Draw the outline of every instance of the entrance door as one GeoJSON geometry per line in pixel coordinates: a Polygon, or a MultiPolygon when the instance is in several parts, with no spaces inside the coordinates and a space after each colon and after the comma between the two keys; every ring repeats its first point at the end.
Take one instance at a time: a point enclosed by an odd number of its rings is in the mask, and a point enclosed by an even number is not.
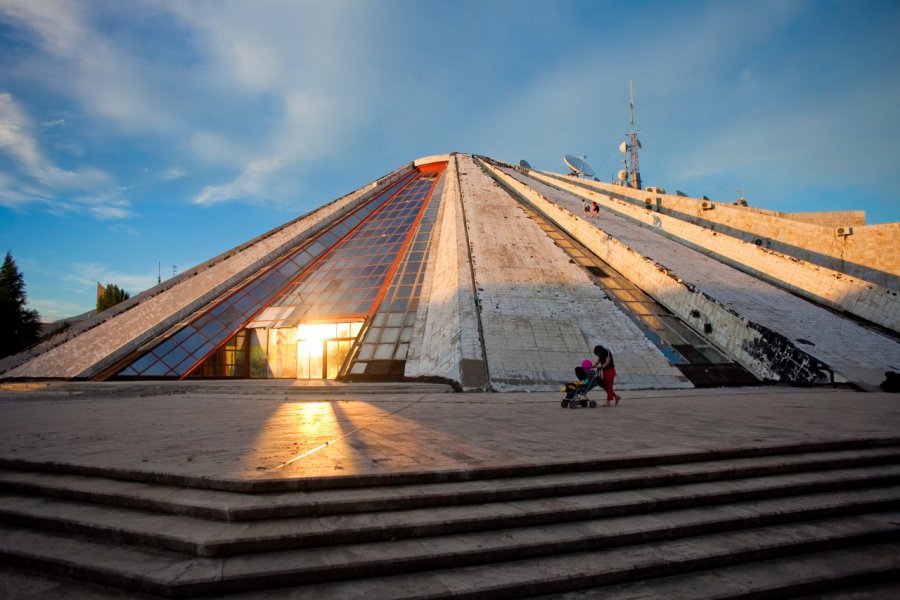
{"type": "Polygon", "coordinates": [[[344,362],[348,356],[352,345],[362,326],[362,321],[346,321],[348,322],[301,324],[296,331],[296,378],[301,379],[333,379],[337,377],[344,362]]]}
{"type": "Polygon", "coordinates": [[[341,367],[349,354],[353,339],[351,338],[342,338],[340,339],[326,339],[324,342],[325,346],[324,351],[324,377],[327,379],[335,379],[338,375],[341,367]]]}

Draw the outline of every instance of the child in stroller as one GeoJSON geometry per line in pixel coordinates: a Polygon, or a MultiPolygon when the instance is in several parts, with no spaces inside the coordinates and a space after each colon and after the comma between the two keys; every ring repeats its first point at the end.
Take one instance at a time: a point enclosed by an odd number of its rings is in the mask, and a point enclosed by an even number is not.
{"type": "Polygon", "coordinates": [[[566,392],[565,398],[561,402],[562,408],[577,408],[578,406],[596,408],[598,402],[587,399],[587,393],[599,384],[598,372],[591,368],[593,363],[589,360],[584,360],[581,364],[575,368],[575,374],[579,381],[567,382],[562,390],[566,392]]]}

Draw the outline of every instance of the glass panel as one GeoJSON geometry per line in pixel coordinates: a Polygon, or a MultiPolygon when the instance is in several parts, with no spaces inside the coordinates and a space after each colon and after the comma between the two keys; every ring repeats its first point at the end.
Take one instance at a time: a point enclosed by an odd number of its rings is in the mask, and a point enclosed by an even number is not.
{"type": "Polygon", "coordinates": [[[331,379],[336,378],[343,363],[350,349],[350,342],[339,340],[326,340],[326,378],[331,379]]]}
{"type": "Polygon", "coordinates": [[[297,369],[297,379],[307,379],[314,378],[310,371],[310,346],[309,342],[303,341],[298,342],[297,369]]]}
{"type": "Polygon", "coordinates": [[[178,364],[188,356],[188,354],[181,346],[177,346],[163,358],[163,361],[171,366],[174,366],[178,364]]]}
{"type": "Polygon", "coordinates": [[[323,377],[323,351],[321,341],[315,350],[315,352],[310,354],[309,367],[309,378],[315,379],[319,379],[323,377]]]}
{"type": "Polygon", "coordinates": [[[157,362],[152,366],[141,373],[142,376],[149,377],[155,377],[170,376],[171,374],[169,369],[164,364],[157,362]]]}
{"type": "MultiPolygon", "coordinates": [[[[246,326],[249,317],[260,312],[278,290],[287,290],[276,303],[291,309],[294,323],[305,314],[317,319],[331,315],[371,313],[371,302],[385,283],[383,279],[410,236],[409,226],[422,214],[422,223],[409,250],[424,257],[437,206],[429,192],[437,174],[411,174],[379,192],[364,205],[311,240],[304,241],[280,261],[261,271],[257,277],[179,331],[173,339],[156,347],[155,356],[147,355],[121,373],[140,376],[141,368],[156,376],[164,369],[157,356],[180,371],[165,376],[182,376],[198,357],[210,355],[203,367],[197,370],[198,375],[270,376],[295,377],[299,363],[296,333],[272,335],[257,332],[241,334],[214,354],[210,352],[236,330],[246,326]],[[358,225],[354,234],[332,248],[333,243],[358,225]],[[303,268],[318,257],[323,257],[304,273],[303,268]]],[[[411,286],[422,264],[408,265],[405,257],[398,272],[409,274],[403,285],[411,286]]],[[[321,376],[322,365],[313,352],[303,368],[313,377],[321,376]]],[[[352,338],[360,332],[361,323],[355,322],[332,335],[352,338]]],[[[338,352],[351,342],[337,343],[338,352]]],[[[264,332],[266,323],[259,323],[259,332],[264,332]]],[[[398,305],[401,315],[409,307],[398,305]]],[[[311,349],[316,341],[307,340],[311,349]]],[[[387,354],[386,347],[378,351],[387,354]]]]}
{"type": "Polygon", "coordinates": [[[394,355],[394,360],[406,360],[408,352],[409,344],[407,343],[402,343],[398,345],[398,346],[396,351],[394,355]]]}
{"type": "Polygon", "coordinates": [[[379,340],[383,343],[395,343],[399,340],[400,328],[385,328],[382,333],[379,340]]]}
{"type": "Polygon", "coordinates": [[[175,367],[175,373],[185,373],[191,369],[196,363],[196,359],[193,357],[188,357],[183,361],[175,367]]]}
{"type": "Polygon", "coordinates": [[[136,361],[130,367],[136,374],[140,374],[152,364],[156,362],[157,358],[151,354],[147,354],[136,361]]]}
{"type": "Polygon", "coordinates": [[[266,378],[268,375],[267,362],[267,353],[268,329],[252,329],[250,333],[250,378],[266,378]]]}
{"type": "Polygon", "coordinates": [[[374,358],[381,360],[389,360],[393,356],[394,348],[394,344],[377,344],[376,350],[374,358]]]}

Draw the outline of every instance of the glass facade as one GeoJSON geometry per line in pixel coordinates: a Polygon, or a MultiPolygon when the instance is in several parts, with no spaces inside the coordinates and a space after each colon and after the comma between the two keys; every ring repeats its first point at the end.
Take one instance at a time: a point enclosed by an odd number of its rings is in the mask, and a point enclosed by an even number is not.
{"type": "Polygon", "coordinates": [[[433,193],[413,239],[407,247],[396,272],[377,311],[373,316],[347,372],[349,379],[363,376],[367,378],[391,378],[402,376],[412,336],[427,261],[431,243],[431,234],[437,219],[443,185],[442,179],[433,193]]]}
{"type": "Polygon", "coordinates": [[[407,245],[442,170],[410,173],[310,240],[306,240],[280,260],[270,266],[118,373],[119,378],[247,377],[316,378],[336,376],[364,322],[385,293],[387,283],[397,269],[402,251],[407,245]]]}

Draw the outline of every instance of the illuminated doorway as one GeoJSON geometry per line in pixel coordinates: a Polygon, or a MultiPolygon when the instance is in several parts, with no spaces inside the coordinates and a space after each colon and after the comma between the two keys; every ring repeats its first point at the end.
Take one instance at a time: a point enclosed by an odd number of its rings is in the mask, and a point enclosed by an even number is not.
{"type": "Polygon", "coordinates": [[[297,330],[297,362],[296,379],[333,379],[337,377],[344,362],[349,354],[352,345],[362,326],[362,322],[341,322],[333,323],[301,324],[297,330]]]}

